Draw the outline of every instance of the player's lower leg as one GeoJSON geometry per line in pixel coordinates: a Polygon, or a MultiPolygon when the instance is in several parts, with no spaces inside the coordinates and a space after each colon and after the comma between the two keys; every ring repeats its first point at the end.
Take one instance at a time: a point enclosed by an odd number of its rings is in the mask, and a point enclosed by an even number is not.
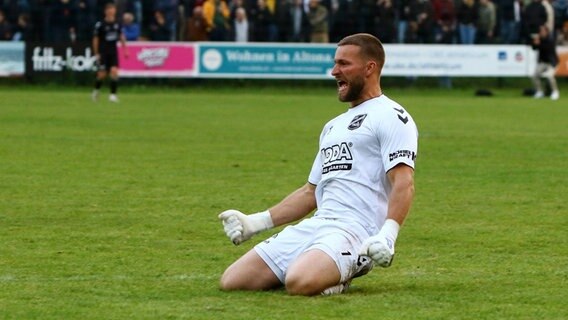
{"type": "Polygon", "coordinates": [[[118,72],[118,68],[115,66],[111,68],[110,73],[110,77],[111,79],[110,83],[110,87],[111,93],[109,97],[109,101],[113,102],[117,102],[119,101],[117,96],[118,84],[118,77],[119,79],[118,72]]]}
{"type": "Polygon", "coordinates": [[[542,98],[544,97],[544,93],[542,89],[542,86],[540,78],[540,74],[535,74],[532,79],[533,80],[533,84],[535,89],[535,93],[533,97],[536,99],[542,98]]]}
{"type": "Polygon", "coordinates": [[[92,94],[92,99],[93,101],[97,101],[98,99],[99,92],[102,85],[102,80],[97,77],[95,81],[94,88],[92,94]]]}
{"type": "Polygon", "coordinates": [[[549,83],[551,90],[551,92],[550,99],[555,100],[559,99],[559,91],[557,83],[553,73],[549,74],[547,74],[547,79],[549,83]]]}
{"type": "Polygon", "coordinates": [[[110,83],[111,93],[109,97],[109,100],[112,102],[118,102],[117,92],[118,88],[118,79],[112,78],[110,83]]]}

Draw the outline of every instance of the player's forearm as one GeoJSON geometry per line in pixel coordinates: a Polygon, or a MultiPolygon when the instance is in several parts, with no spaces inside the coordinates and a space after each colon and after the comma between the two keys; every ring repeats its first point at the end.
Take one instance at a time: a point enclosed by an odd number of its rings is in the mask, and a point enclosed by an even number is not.
{"type": "Polygon", "coordinates": [[[414,186],[413,171],[408,167],[402,169],[406,172],[402,174],[397,174],[393,182],[391,193],[389,197],[389,202],[387,215],[387,219],[391,219],[395,221],[400,225],[402,225],[410,210],[414,195],[414,186]]]}
{"type": "Polygon", "coordinates": [[[315,186],[309,183],[306,184],[289,195],[279,203],[269,209],[274,226],[277,226],[289,223],[301,219],[306,216],[316,208],[315,191],[315,186]]]}

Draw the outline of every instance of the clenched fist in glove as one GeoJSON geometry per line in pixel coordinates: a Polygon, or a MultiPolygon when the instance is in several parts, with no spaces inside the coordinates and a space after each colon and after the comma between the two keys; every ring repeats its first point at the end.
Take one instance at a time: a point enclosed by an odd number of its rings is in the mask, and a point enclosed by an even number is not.
{"type": "Polygon", "coordinates": [[[225,233],[234,244],[238,245],[249,239],[254,235],[260,232],[274,227],[272,219],[268,210],[250,215],[246,215],[237,210],[232,209],[222,212],[218,217],[222,221],[225,233]]]}
{"type": "Polygon", "coordinates": [[[371,258],[376,265],[383,267],[389,267],[391,264],[395,253],[394,246],[400,226],[397,222],[391,219],[387,219],[378,234],[370,237],[363,242],[359,254],[361,256],[367,256],[371,258]]]}

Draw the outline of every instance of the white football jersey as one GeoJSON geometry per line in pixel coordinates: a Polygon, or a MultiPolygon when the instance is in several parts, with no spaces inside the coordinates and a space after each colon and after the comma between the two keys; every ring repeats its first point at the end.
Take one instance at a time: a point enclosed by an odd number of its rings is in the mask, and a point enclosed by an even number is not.
{"type": "Polygon", "coordinates": [[[402,163],[414,168],[417,154],[418,134],[415,122],[405,109],[384,95],[368,100],[329,121],[324,127],[320,137],[320,150],[313,164],[308,181],[316,186],[317,211],[314,215],[323,218],[347,219],[360,224],[372,235],[378,232],[386,219],[389,195],[391,191],[391,186],[386,173],[396,165],[402,163]]]}

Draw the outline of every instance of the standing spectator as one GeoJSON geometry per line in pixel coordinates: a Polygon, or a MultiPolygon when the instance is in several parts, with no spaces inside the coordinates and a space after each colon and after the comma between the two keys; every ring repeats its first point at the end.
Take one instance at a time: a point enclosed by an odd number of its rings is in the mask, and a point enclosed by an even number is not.
{"type": "Polygon", "coordinates": [[[399,0],[395,2],[397,14],[397,43],[404,43],[407,30],[408,26],[408,17],[410,9],[409,8],[409,0],[399,0]]]}
{"type": "Polygon", "coordinates": [[[260,42],[265,42],[276,41],[277,35],[277,30],[275,29],[275,25],[274,16],[266,4],[265,0],[257,0],[257,7],[252,11],[253,29],[253,41],[260,42]]]}
{"type": "Polygon", "coordinates": [[[478,16],[479,12],[474,0],[463,0],[458,10],[458,23],[459,35],[460,43],[465,44],[474,44],[477,30],[478,16]]]}
{"type": "Polygon", "coordinates": [[[395,9],[392,4],[392,0],[378,0],[376,6],[375,13],[375,30],[374,35],[383,43],[390,43],[394,42],[396,34],[395,29],[395,25],[396,13],[395,9]]]}
{"type": "MultiPolygon", "coordinates": [[[[30,40],[43,41],[48,41],[50,32],[49,22],[51,7],[48,3],[48,0],[29,0],[30,8],[30,23],[34,28],[32,35],[30,40]]],[[[89,27],[89,35],[92,35],[92,31],[89,27]]]]}
{"type": "Polygon", "coordinates": [[[307,15],[304,10],[302,0],[291,0],[286,2],[288,5],[286,9],[286,18],[281,28],[286,30],[286,42],[309,42],[309,29],[310,27],[307,15]]]}
{"type": "Polygon", "coordinates": [[[377,0],[351,0],[356,3],[357,9],[357,32],[369,33],[373,33],[375,28],[374,13],[372,13],[376,10],[377,4],[377,0]]]}
{"type": "Polygon", "coordinates": [[[187,36],[186,40],[191,41],[208,41],[208,26],[206,21],[203,15],[203,6],[197,6],[192,9],[192,14],[187,20],[187,36]]]}
{"type": "Polygon", "coordinates": [[[208,26],[208,36],[209,40],[214,41],[227,41],[229,34],[228,35],[230,26],[229,22],[230,16],[230,11],[227,4],[225,0],[206,0],[203,5],[203,14],[208,26]]]}
{"type": "Polygon", "coordinates": [[[166,23],[165,17],[163,13],[159,10],[154,12],[154,20],[151,24],[149,30],[150,28],[150,41],[170,41],[171,37],[171,30],[166,23]]]}
{"type": "Polygon", "coordinates": [[[409,24],[406,38],[408,43],[432,43],[433,41],[432,33],[433,27],[433,19],[434,15],[432,6],[430,0],[411,0],[409,4],[409,24]]]}
{"type": "Polygon", "coordinates": [[[0,0],[0,8],[2,8],[2,2],[4,2],[4,7],[3,5],[5,17],[11,25],[16,25],[20,16],[25,13],[29,13],[30,9],[30,5],[28,0],[6,0],[2,1],[0,0]]]}
{"type": "Polygon", "coordinates": [[[125,12],[131,12],[134,16],[134,20],[139,26],[143,26],[143,5],[141,0],[127,0],[125,6],[125,12]]]}
{"type": "MultiPolygon", "coordinates": [[[[434,14],[436,19],[436,25],[435,42],[441,44],[451,44],[455,43],[456,24],[455,13],[453,2],[453,0],[434,0],[433,3],[434,14]]],[[[448,76],[441,76],[439,79],[439,87],[451,89],[452,85],[452,79],[448,76]]]]}
{"type": "Polygon", "coordinates": [[[235,13],[234,28],[234,35],[232,38],[233,41],[238,42],[248,42],[249,34],[249,27],[245,9],[242,7],[237,8],[235,13]]]}
{"type": "Polygon", "coordinates": [[[345,37],[352,34],[357,33],[357,28],[356,23],[358,14],[357,7],[355,1],[351,0],[338,0],[337,9],[332,10],[333,20],[332,18],[333,23],[331,26],[330,35],[332,42],[338,42],[345,37]]]}
{"type": "Polygon", "coordinates": [[[236,10],[241,7],[242,7],[245,9],[245,13],[248,12],[249,8],[245,6],[245,1],[243,0],[233,0],[227,5],[229,6],[230,16],[230,20],[233,21],[235,20],[236,16],[236,10]]]}
{"type": "Polygon", "coordinates": [[[494,4],[491,0],[480,0],[479,11],[479,15],[477,35],[476,43],[481,44],[488,44],[494,42],[494,30],[496,23],[496,12],[494,4]]]}
{"type": "Polygon", "coordinates": [[[553,101],[559,99],[559,92],[555,77],[554,78],[555,71],[555,67],[558,63],[558,55],[557,57],[555,42],[550,35],[550,32],[547,27],[543,25],[540,28],[539,34],[533,37],[532,47],[538,51],[538,63],[532,80],[534,84],[536,92],[533,98],[542,98],[544,95],[540,78],[544,77],[547,79],[552,91],[550,97],[553,101]]]}
{"type": "Polygon", "coordinates": [[[12,39],[12,28],[10,24],[6,18],[4,11],[0,8],[0,41],[7,41],[12,39]]]}
{"type": "Polygon", "coordinates": [[[159,11],[164,15],[164,19],[165,25],[168,30],[169,37],[168,41],[175,41],[177,33],[178,9],[178,4],[179,4],[178,0],[154,0],[154,10],[159,11]]]}
{"type": "Polygon", "coordinates": [[[140,25],[134,20],[134,16],[133,14],[129,12],[125,12],[123,15],[122,24],[123,22],[123,32],[127,41],[136,41],[139,39],[140,35],[140,25]]]}
{"type": "Polygon", "coordinates": [[[524,36],[526,43],[531,44],[533,43],[533,38],[540,33],[540,27],[546,24],[548,18],[547,13],[545,8],[542,4],[541,0],[533,0],[525,7],[523,19],[524,23],[524,36]]]}
{"type": "Polygon", "coordinates": [[[313,43],[329,43],[328,26],[328,11],[325,6],[321,4],[319,0],[310,0],[309,4],[310,10],[308,14],[308,18],[310,23],[311,29],[310,41],[313,43]]]}
{"type": "Polygon", "coordinates": [[[500,7],[498,11],[500,19],[500,34],[501,42],[505,44],[516,44],[520,42],[520,32],[522,13],[522,0],[507,0],[505,1],[501,1],[500,7]]]}
{"type": "Polygon", "coordinates": [[[92,27],[96,20],[96,0],[79,0],[77,4],[76,13],[76,21],[77,28],[76,32],[77,36],[77,41],[86,41],[92,38],[92,27]]]}
{"type": "Polygon", "coordinates": [[[453,0],[433,0],[433,5],[435,20],[436,21],[435,28],[435,42],[438,43],[450,44],[455,42],[454,40],[456,21],[456,16],[454,7],[453,0]]]}
{"type": "Polygon", "coordinates": [[[128,7],[128,0],[112,0],[116,6],[117,8],[117,15],[118,17],[122,17],[125,11],[126,12],[131,10],[128,7]]]}
{"type": "Polygon", "coordinates": [[[14,29],[13,37],[12,40],[15,41],[26,41],[31,39],[31,36],[32,28],[30,24],[30,18],[28,14],[27,13],[23,13],[19,15],[17,23],[14,29]]]}
{"type": "Polygon", "coordinates": [[[51,20],[50,18],[51,34],[51,42],[62,43],[74,42],[76,39],[76,8],[70,0],[57,0],[53,6],[51,20]]]}

